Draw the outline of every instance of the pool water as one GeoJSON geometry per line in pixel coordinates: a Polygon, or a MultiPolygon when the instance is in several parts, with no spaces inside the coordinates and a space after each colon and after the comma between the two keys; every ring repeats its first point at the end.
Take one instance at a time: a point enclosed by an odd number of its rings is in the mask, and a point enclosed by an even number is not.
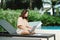
{"type": "MultiPolygon", "coordinates": [[[[41,29],[59,29],[60,31],[60,26],[42,26],[41,29]]],[[[39,27],[39,29],[40,29],[40,28],[39,27]]]]}

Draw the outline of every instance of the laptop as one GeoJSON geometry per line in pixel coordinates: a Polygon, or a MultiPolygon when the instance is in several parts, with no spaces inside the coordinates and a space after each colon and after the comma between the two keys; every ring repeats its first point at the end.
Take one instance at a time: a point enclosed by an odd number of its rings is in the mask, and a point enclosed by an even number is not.
{"type": "Polygon", "coordinates": [[[35,27],[34,25],[30,31],[30,33],[31,33],[35,31],[36,30],[34,29],[41,28],[42,22],[39,22],[35,27]]]}

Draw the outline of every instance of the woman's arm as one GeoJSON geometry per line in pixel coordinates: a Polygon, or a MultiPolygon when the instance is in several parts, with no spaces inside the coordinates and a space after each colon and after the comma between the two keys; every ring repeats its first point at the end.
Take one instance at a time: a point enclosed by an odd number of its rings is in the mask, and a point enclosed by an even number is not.
{"type": "Polygon", "coordinates": [[[28,30],[28,28],[24,26],[21,25],[17,26],[17,27],[23,30],[28,30]]]}
{"type": "Polygon", "coordinates": [[[29,32],[32,28],[31,26],[25,26],[28,28],[29,32]]]}
{"type": "Polygon", "coordinates": [[[32,29],[32,27],[30,26],[25,26],[28,28],[32,29]]]}

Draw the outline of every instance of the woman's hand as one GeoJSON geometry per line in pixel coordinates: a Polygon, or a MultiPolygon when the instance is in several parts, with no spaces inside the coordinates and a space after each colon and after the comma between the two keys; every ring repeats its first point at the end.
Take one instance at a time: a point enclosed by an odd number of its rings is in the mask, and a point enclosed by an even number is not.
{"type": "Polygon", "coordinates": [[[31,30],[33,28],[31,26],[27,26],[28,30],[31,30]]]}
{"type": "Polygon", "coordinates": [[[33,28],[31,26],[27,26],[28,30],[30,33],[31,34],[35,34],[35,32],[31,32],[29,31],[33,28]]]}
{"type": "Polygon", "coordinates": [[[35,32],[31,32],[31,34],[35,34],[35,32]]]}

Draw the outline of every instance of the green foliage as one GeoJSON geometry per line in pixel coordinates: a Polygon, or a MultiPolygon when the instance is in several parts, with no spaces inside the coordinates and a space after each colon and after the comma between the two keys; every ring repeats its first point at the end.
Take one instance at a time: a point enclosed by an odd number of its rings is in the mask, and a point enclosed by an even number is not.
{"type": "Polygon", "coordinates": [[[39,11],[35,11],[31,10],[29,12],[28,20],[31,21],[40,21],[40,19],[41,15],[37,12],[39,11]]]}
{"type": "Polygon", "coordinates": [[[21,10],[11,10],[9,9],[5,10],[1,9],[0,12],[0,19],[5,19],[9,22],[15,27],[16,27],[16,25],[17,19],[21,12],[21,10]]]}
{"type": "Polygon", "coordinates": [[[37,12],[38,13],[34,13],[34,11],[32,12],[30,12],[29,18],[28,16],[29,21],[42,21],[44,27],[45,26],[59,26],[60,24],[60,18],[57,16],[53,16],[46,14],[42,15],[37,12]]]}

